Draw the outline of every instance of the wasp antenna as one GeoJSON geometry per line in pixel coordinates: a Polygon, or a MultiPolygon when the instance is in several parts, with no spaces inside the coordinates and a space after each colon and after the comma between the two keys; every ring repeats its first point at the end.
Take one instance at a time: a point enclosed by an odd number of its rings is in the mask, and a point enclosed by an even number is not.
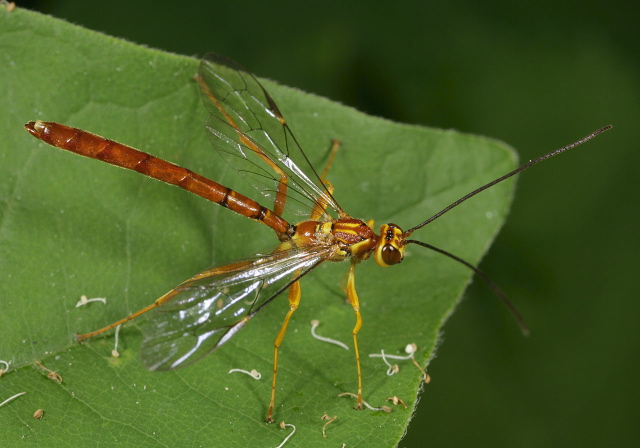
{"type": "Polygon", "coordinates": [[[416,230],[419,229],[433,221],[468,199],[489,188],[513,176],[538,163],[582,144],[592,139],[598,135],[612,128],[612,125],[608,125],[593,132],[583,138],[563,147],[532,160],[527,163],[495,180],[484,185],[464,196],[440,211],[420,224],[404,232],[404,237],[407,237],[416,230]]]}
{"type": "Polygon", "coordinates": [[[529,330],[522,316],[513,303],[507,298],[505,293],[483,272],[474,265],[449,252],[426,243],[415,240],[406,240],[405,242],[419,245],[444,255],[464,265],[469,268],[480,278],[484,281],[487,285],[509,310],[516,320],[524,336],[529,336],[529,330]]]}

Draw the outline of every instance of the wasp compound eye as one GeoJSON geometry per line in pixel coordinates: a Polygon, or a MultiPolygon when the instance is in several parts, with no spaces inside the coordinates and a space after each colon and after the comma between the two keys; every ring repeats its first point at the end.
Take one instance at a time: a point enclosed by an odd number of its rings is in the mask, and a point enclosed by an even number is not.
{"type": "Polygon", "coordinates": [[[385,244],[381,250],[381,257],[385,264],[390,265],[394,265],[400,263],[403,259],[403,253],[397,248],[390,244],[385,244]]]}

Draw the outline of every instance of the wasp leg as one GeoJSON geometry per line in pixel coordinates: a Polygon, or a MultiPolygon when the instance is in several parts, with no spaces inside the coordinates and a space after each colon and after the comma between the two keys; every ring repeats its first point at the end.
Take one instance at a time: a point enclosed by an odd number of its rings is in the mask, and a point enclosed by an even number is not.
{"type": "Polygon", "coordinates": [[[359,348],[357,339],[357,335],[362,326],[362,320],[360,312],[360,306],[358,297],[355,286],[355,264],[352,263],[348,272],[347,287],[347,297],[355,312],[356,316],[356,323],[352,331],[356,361],[358,382],[357,403],[355,409],[359,410],[363,409],[362,400],[362,376],[361,369],[359,348]]]}
{"type": "Polygon", "coordinates": [[[274,342],[274,354],[273,375],[271,395],[270,403],[267,418],[264,420],[269,423],[274,423],[273,415],[277,380],[278,358],[279,348],[282,342],[288,326],[291,317],[298,307],[300,302],[301,293],[300,282],[296,280],[289,288],[288,299],[290,308],[286,316],[278,334],[274,342]]]}
{"type": "MultiPolygon", "coordinates": [[[[334,190],[333,186],[326,178],[326,177],[333,162],[336,154],[341,144],[339,140],[333,138],[328,162],[323,171],[321,176],[321,180],[324,184],[325,188],[329,195],[333,194],[334,190]]],[[[319,197],[311,213],[310,220],[317,220],[324,214],[328,204],[322,197],[319,197]]]]}

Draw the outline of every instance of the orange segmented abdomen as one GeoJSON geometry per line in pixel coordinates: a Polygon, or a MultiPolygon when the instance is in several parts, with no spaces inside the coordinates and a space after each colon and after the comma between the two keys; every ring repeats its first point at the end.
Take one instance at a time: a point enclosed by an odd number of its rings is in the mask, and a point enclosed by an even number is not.
{"type": "Polygon", "coordinates": [[[280,234],[284,234],[289,227],[288,222],[260,204],[230,189],[207,178],[181,167],[130,147],[85,131],[57,123],[37,121],[28,123],[25,127],[32,135],[53,146],[141,173],[155,179],[177,186],[225,207],[251,219],[263,222],[280,234]]]}

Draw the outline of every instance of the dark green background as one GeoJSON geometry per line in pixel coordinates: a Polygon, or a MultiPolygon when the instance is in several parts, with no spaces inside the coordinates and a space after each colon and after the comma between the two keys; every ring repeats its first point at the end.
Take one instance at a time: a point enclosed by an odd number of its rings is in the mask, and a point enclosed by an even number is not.
{"type": "Polygon", "coordinates": [[[430,368],[432,382],[422,394],[419,410],[401,446],[532,446],[636,446],[640,444],[638,367],[640,306],[636,279],[638,264],[638,164],[640,157],[640,37],[637,32],[639,13],[638,2],[508,2],[504,1],[418,2],[335,2],[135,1],[92,2],[73,0],[19,3],[93,29],[161,49],[194,56],[213,51],[233,57],[259,75],[349,104],[370,113],[400,121],[458,130],[500,138],[516,148],[524,161],[561,146],[611,122],[616,129],[581,148],[522,175],[509,222],[481,267],[500,284],[524,314],[533,332],[530,338],[522,338],[508,315],[482,284],[476,283],[445,329],[444,342],[430,368]]]}

